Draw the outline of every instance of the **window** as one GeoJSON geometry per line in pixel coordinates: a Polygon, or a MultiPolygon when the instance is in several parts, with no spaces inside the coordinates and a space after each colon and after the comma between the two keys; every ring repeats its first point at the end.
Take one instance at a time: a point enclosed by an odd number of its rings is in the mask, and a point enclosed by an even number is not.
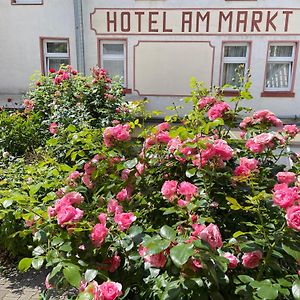
{"type": "Polygon", "coordinates": [[[43,4],[43,0],[12,0],[12,2],[10,3],[15,4],[43,4]]]}
{"type": "Polygon", "coordinates": [[[268,52],[266,68],[265,79],[265,91],[291,91],[292,87],[292,83],[294,64],[295,52],[296,44],[294,43],[281,44],[277,43],[271,43],[268,48],[268,52]]]}
{"type": "Polygon", "coordinates": [[[43,57],[43,73],[48,74],[49,70],[51,69],[58,70],[61,64],[70,65],[69,44],[68,39],[42,39],[43,57]]]}
{"type": "Polygon", "coordinates": [[[233,44],[225,43],[223,46],[223,50],[222,73],[222,85],[226,84],[235,85],[239,85],[239,82],[237,73],[237,69],[239,69],[245,77],[248,67],[248,62],[249,52],[248,48],[249,48],[248,44],[233,44]]]}
{"type": "Polygon", "coordinates": [[[115,41],[109,40],[111,41],[100,41],[100,51],[101,51],[100,55],[101,59],[100,66],[106,69],[111,77],[117,76],[121,78],[123,85],[126,86],[126,41],[115,41]]]}

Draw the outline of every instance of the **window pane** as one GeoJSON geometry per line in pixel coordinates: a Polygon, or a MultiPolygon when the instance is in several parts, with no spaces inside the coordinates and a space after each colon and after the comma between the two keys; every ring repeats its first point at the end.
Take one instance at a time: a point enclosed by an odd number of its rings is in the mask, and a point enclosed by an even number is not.
{"type": "Polygon", "coordinates": [[[224,49],[224,57],[246,57],[247,53],[247,46],[225,46],[224,49]]]}
{"type": "Polygon", "coordinates": [[[272,45],[274,46],[270,46],[269,55],[271,57],[292,57],[293,53],[293,46],[278,46],[272,45]]]}
{"type": "Polygon", "coordinates": [[[61,58],[47,58],[47,71],[46,69],[47,73],[50,68],[51,68],[57,71],[58,70],[59,70],[61,64],[69,65],[69,59],[61,58]]]}
{"type": "Polygon", "coordinates": [[[290,70],[291,64],[289,63],[268,63],[267,65],[266,80],[266,87],[273,88],[289,88],[290,74],[290,70]]]}
{"type": "Polygon", "coordinates": [[[123,55],[124,53],[124,45],[122,44],[103,44],[103,54],[108,54],[119,55],[123,55]]]}
{"type": "Polygon", "coordinates": [[[225,63],[223,66],[223,84],[228,84],[235,85],[237,86],[241,84],[239,81],[239,76],[237,75],[237,71],[245,73],[244,72],[245,68],[245,64],[231,63],[225,63]]]}
{"type": "Polygon", "coordinates": [[[124,61],[122,60],[104,60],[103,63],[103,68],[107,70],[111,77],[118,76],[125,78],[124,77],[124,61]]]}
{"type": "Polygon", "coordinates": [[[68,53],[68,51],[67,42],[47,42],[47,53],[68,53]]]}

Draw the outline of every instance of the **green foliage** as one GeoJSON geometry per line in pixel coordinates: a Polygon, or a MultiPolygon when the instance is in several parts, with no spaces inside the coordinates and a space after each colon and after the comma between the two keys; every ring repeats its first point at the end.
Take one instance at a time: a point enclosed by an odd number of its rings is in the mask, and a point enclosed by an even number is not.
{"type": "Polygon", "coordinates": [[[35,113],[29,114],[17,111],[1,110],[0,113],[0,148],[1,154],[7,152],[11,155],[16,156],[20,156],[32,151],[36,148],[44,144],[48,136],[47,132],[47,128],[41,124],[41,117],[39,113],[35,113]]]}

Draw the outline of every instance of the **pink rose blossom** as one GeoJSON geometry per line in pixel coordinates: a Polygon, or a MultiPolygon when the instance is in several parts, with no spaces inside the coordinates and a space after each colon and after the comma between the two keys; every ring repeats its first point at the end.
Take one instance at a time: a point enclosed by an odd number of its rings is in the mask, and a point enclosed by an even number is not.
{"type": "Polygon", "coordinates": [[[129,131],[130,127],[128,124],[122,125],[123,124],[119,124],[113,127],[107,127],[104,131],[104,142],[107,147],[111,147],[113,146],[115,142],[125,141],[129,141],[130,139],[130,135],[129,131]]]}
{"type": "Polygon", "coordinates": [[[136,219],[136,218],[133,213],[129,212],[131,213],[120,213],[115,215],[114,220],[117,223],[120,230],[123,231],[129,228],[131,225],[136,219]]]}
{"type": "Polygon", "coordinates": [[[164,197],[170,201],[174,201],[173,200],[175,196],[176,195],[178,182],[174,180],[169,180],[171,181],[165,181],[161,189],[161,192],[164,197]]]}
{"type": "Polygon", "coordinates": [[[240,158],[240,164],[241,166],[245,166],[247,168],[252,171],[256,169],[258,164],[258,161],[255,159],[249,159],[245,157],[241,157],[243,158],[240,158]]]}
{"type": "Polygon", "coordinates": [[[122,286],[120,283],[114,282],[110,281],[112,282],[105,282],[98,286],[98,292],[100,297],[99,300],[114,300],[120,296],[122,295],[122,286]]]}
{"type": "Polygon", "coordinates": [[[54,135],[55,134],[57,134],[58,130],[58,124],[54,122],[53,122],[49,125],[49,129],[50,133],[54,135]]]}
{"type": "Polygon", "coordinates": [[[208,112],[208,116],[210,120],[214,120],[218,118],[222,118],[225,112],[229,110],[230,110],[230,106],[225,102],[217,102],[210,108],[208,112]]]}
{"type": "Polygon", "coordinates": [[[206,228],[206,226],[201,224],[192,224],[192,228],[195,230],[190,234],[193,236],[199,236],[202,231],[206,228]]]}
{"type": "Polygon", "coordinates": [[[250,175],[251,173],[251,169],[250,171],[247,167],[243,166],[237,166],[234,171],[234,176],[242,176],[246,177],[250,175]]]}
{"type": "Polygon", "coordinates": [[[225,254],[224,252],[224,257],[228,259],[229,261],[229,263],[228,268],[231,269],[236,268],[238,264],[238,260],[237,257],[232,254],[228,252],[226,252],[225,254]]]}
{"type": "Polygon", "coordinates": [[[297,206],[293,206],[287,209],[285,219],[286,217],[288,227],[294,229],[298,231],[300,231],[300,207],[299,205],[297,206]]]}
{"type": "Polygon", "coordinates": [[[190,201],[192,197],[197,195],[198,191],[198,188],[194,185],[188,182],[181,182],[178,187],[177,189],[177,193],[185,196],[186,201],[190,201]]]}
{"type": "Polygon", "coordinates": [[[122,189],[116,196],[116,198],[117,200],[122,202],[123,201],[128,200],[130,199],[130,195],[128,195],[128,192],[126,188],[122,189]]]}
{"type": "Polygon", "coordinates": [[[65,223],[75,223],[81,220],[83,216],[84,212],[78,208],[74,208],[73,206],[69,205],[62,207],[61,209],[57,211],[57,223],[62,227],[63,227],[67,224],[65,223]]]}
{"type": "Polygon", "coordinates": [[[91,180],[91,176],[87,174],[84,174],[82,177],[82,181],[87,188],[92,189],[94,186],[93,182],[91,180]]]}
{"type": "Polygon", "coordinates": [[[115,255],[111,258],[107,258],[103,261],[103,265],[99,268],[102,270],[106,270],[112,273],[116,271],[119,267],[121,263],[121,259],[120,256],[116,255],[115,255]]]}
{"type": "Polygon", "coordinates": [[[71,173],[68,177],[69,180],[75,180],[80,177],[82,173],[79,172],[79,171],[75,171],[71,173]]]}
{"type": "Polygon", "coordinates": [[[282,208],[286,208],[293,205],[295,201],[297,201],[299,198],[298,191],[296,187],[289,188],[287,184],[285,183],[281,183],[283,184],[276,184],[274,187],[273,195],[273,199],[274,203],[282,208]]]}
{"type": "Polygon", "coordinates": [[[157,142],[160,143],[168,144],[168,143],[171,139],[168,132],[164,131],[160,132],[156,135],[157,142]]]}
{"type": "Polygon", "coordinates": [[[170,128],[170,124],[166,122],[162,122],[164,123],[161,123],[158,125],[156,127],[159,132],[164,131],[168,131],[170,128]]]}
{"type": "Polygon", "coordinates": [[[179,199],[177,202],[178,206],[181,207],[186,207],[189,203],[189,201],[184,201],[186,200],[179,199]]]}
{"type": "Polygon", "coordinates": [[[209,244],[212,250],[216,250],[216,248],[218,248],[222,247],[223,243],[222,244],[222,239],[218,226],[214,224],[209,224],[206,228],[201,231],[199,235],[200,239],[203,240],[209,244]]]}
{"type": "Polygon", "coordinates": [[[296,174],[292,172],[278,172],[276,176],[278,181],[281,183],[285,183],[288,184],[293,183],[296,179],[296,174]]]}
{"type": "Polygon", "coordinates": [[[228,145],[226,141],[219,139],[214,142],[213,147],[215,154],[215,155],[219,156],[222,160],[226,161],[231,159],[233,155],[233,149],[229,146],[228,145]]]}
{"type": "Polygon", "coordinates": [[[106,226],[107,215],[104,213],[100,213],[98,217],[99,222],[103,225],[106,226]]]}
{"type": "Polygon", "coordinates": [[[53,288],[53,284],[52,286],[49,282],[50,273],[46,276],[45,283],[45,288],[48,289],[52,289],[53,288]]]}
{"type": "Polygon", "coordinates": [[[56,214],[56,209],[52,207],[48,207],[47,209],[48,217],[50,218],[55,216],[56,214]]]}
{"type": "Polygon", "coordinates": [[[117,214],[123,212],[123,210],[121,206],[120,206],[118,201],[114,199],[110,199],[108,203],[107,209],[108,213],[113,214],[117,214]]]}
{"type": "Polygon", "coordinates": [[[163,252],[161,252],[157,254],[151,255],[147,255],[147,251],[149,250],[141,245],[139,248],[139,253],[141,257],[143,257],[145,262],[150,264],[152,267],[159,268],[163,268],[165,265],[167,261],[167,259],[163,252]]]}
{"type": "Polygon", "coordinates": [[[136,178],[137,177],[143,174],[145,170],[146,166],[144,163],[140,163],[140,162],[135,166],[137,170],[137,173],[135,173],[136,178]]]}
{"type": "Polygon", "coordinates": [[[198,108],[201,109],[205,108],[207,105],[211,105],[215,103],[216,101],[217,100],[213,97],[208,96],[201,98],[198,103],[198,108]]]}
{"type": "Polygon", "coordinates": [[[295,124],[291,125],[285,125],[282,130],[282,131],[286,133],[291,137],[295,137],[300,131],[295,124]]]}
{"type": "Polygon", "coordinates": [[[108,230],[105,225],[97,223],[94,227],[91,234],[91,240],[94,246],[98,248],[102,246],[102,245],[105,241],[105,239],[108,234],[108,230]]]}
{"type": "Polygon", "coordinates": [[[70,192],[63,196],[64,197],[60,200],[63,201],[64,201],[68,202],[73,205],[73,204],[77,204],[77,205],[81,204],[84,200],[84,198],[80,193],[76,192],[70,192]]]}
{"type": "Polygon", "coordinates": [[[256,251],[249,252],[244,254],[242,257],[242,263],[244,267],[252,269],[257,267],[260,263],[261,260],[263,256],[263,254],[260,250],[256,250],[256,251]]]}

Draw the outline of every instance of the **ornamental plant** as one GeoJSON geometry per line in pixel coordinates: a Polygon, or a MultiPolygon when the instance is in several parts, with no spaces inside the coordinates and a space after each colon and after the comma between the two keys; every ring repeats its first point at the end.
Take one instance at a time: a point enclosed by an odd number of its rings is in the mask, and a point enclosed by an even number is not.
{"type": "Polygon", "coordinates": [[[240,106],[240,101],[251,99],[249,80],[240,88],[238,96],[231,99],[231,104],[225,103],[220,89],[209,91],[193,80],[191,97],[185,100],[193,104],[193,110],[185,117],[174,116],[166,117],[166,121],[152,128],[147,128],[136,138],[133,133],[137,122],[121,124],[117,121],[102,131],[102,142],[96,154],[71,171],[61,189],[55,191],[56,199],[37,215],[32,228],[36,244],[31,257],[23,258],[19,264],[20,269],[25,270],[32,266],[38,270],[43,264],[50,270],[45,283],[49,291],[72,286],[77,289],[77,299],[99,299],[103,300],[128,299],[300,299],[299,263],[300,199],[299,155],[287,152],[287,147],[300,130],[294,125],[285,125],[270,111],[264,110],[246,115],[240,123],[241,113],[249,111],[240,106]],[[280,164],[281,158],[291,155],[295,164],[290,168],[280,164]],[[241,138],[234,129],[238,123],[241,130],[241,138]]]}
{"type": "Polygon", "coordinates": [[[112,80],[106,70],[98,67],[93,67],[91,76],[83,76],[70,66],[66,66],[62,65],[59,70],[50,69],[49,75],[35,75],[30,89],[26,95],[23,104],[26,112],[37,111],[42,115],[44,124],[48,126],[51,133],[56,134],[60,128],[65,128],[71,124],[79,127],[83,127],[89,125],[93,127],[102,127],[110,125],[112,120],[127,121],[131,119],[131,107],[124,99],[123,87],[120,82],[116,80],[112,80]]]}

